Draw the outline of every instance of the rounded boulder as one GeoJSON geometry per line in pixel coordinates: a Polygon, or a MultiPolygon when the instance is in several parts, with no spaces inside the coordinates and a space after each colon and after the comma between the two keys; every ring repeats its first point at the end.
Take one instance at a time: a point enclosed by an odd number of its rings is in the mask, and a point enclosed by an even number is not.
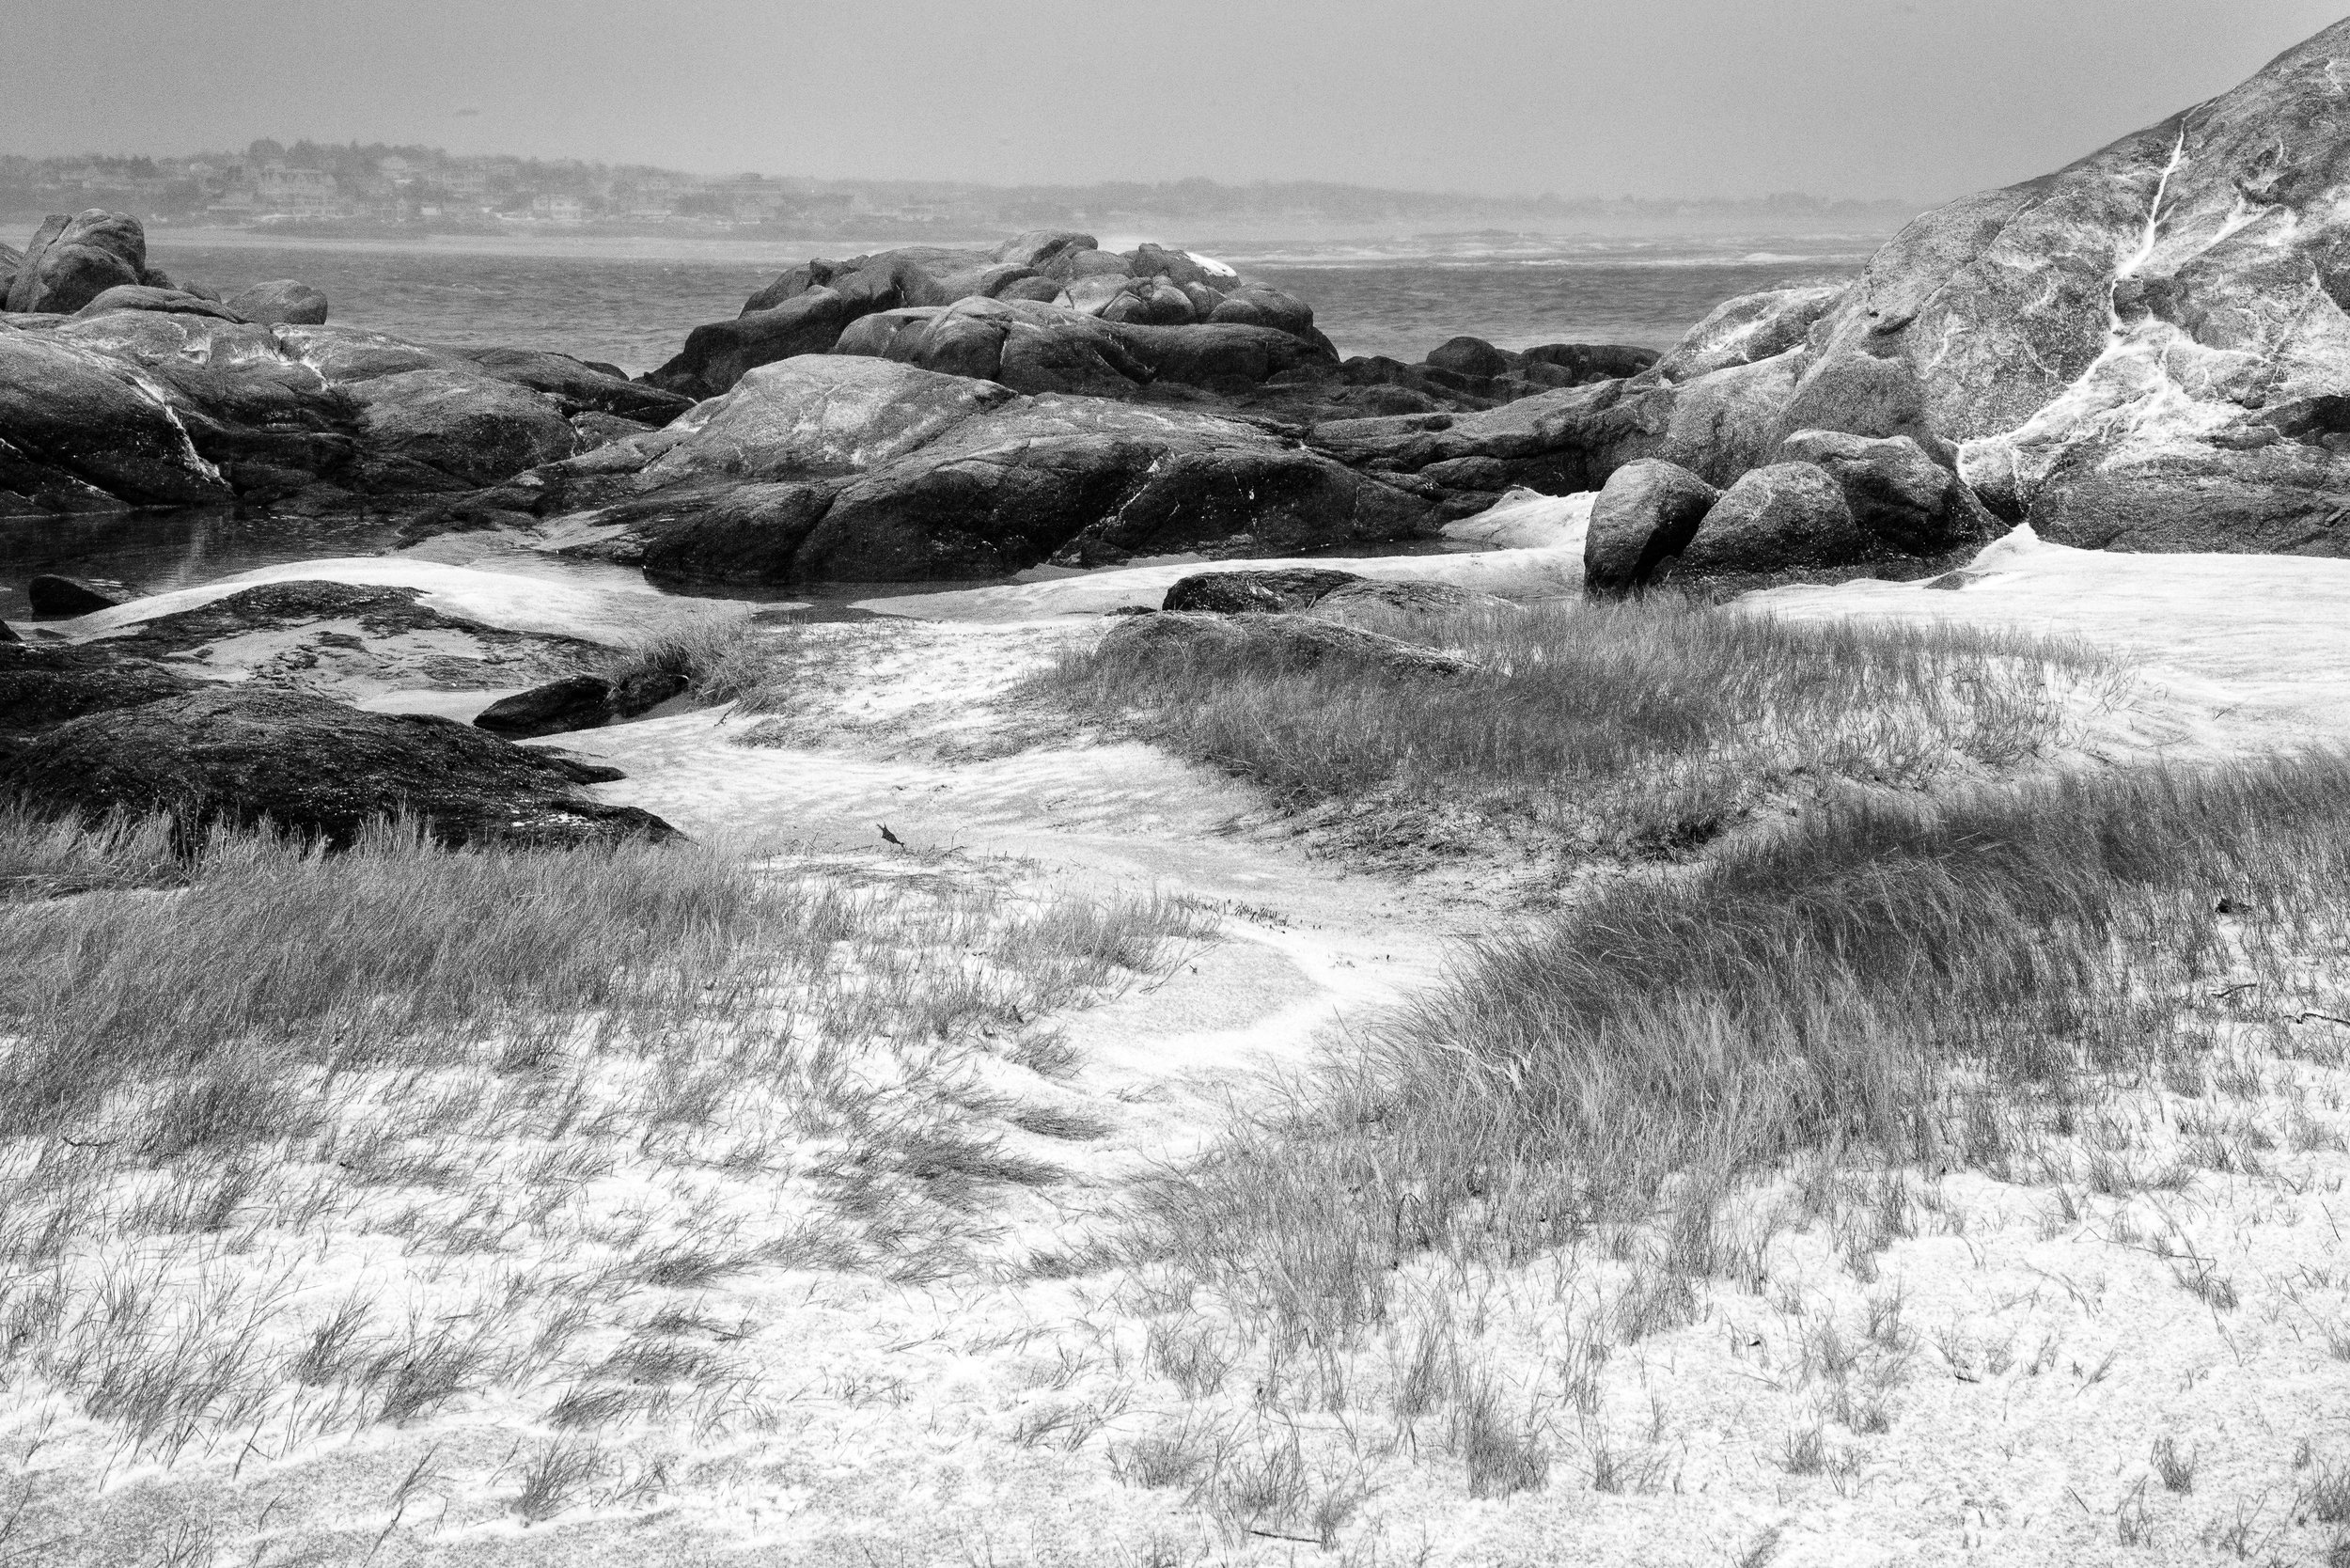
{"type": "Polygon", "coordinates": [[[226,303],[228,308],[249,321],[268,324],[321,325],[328,321],[329,302],[325,294],[313,287],[295,279],[278,279],[257,283],[234,294],[226,303]]]}
{"type": "Polygon", "coordinates": [[[1827,431],[1805,430],[1789,436],[1778,448],[1780,461],[1813,463],[1827,472],[1840,485],[1860,528],[1890,546],[1914,554],[1931,554],[1958,545],[1978,533],[1978,510],[1955,474],[1935,462],[1909,436],[1872,438],[1827,431]]]}
{"type": "Polygon", "coordinates": [[[1593,504],[1584,546],[1586,589],[1603,593],[1626,593],[1645,584],[1664,561],[1683,554],[1721,493],[1691,471],[1661,459],[1640,459],[1625,464],[1610,476],[1593,504]]]}
{"type": "Polygon", "coordinates": [[[1337,589],[1368,581],[1357,573],[1325,568],[1280,568],[1201,572],[1183,578],[1169,588],[1161,606],[1170,612],[1235,614],[1293,611],[1308,608],[1337,589]]]}
{"type": "Polygon", "coordinates": [[[1754,469],[1737,479],[1711,508],[1680,557],[1683,571],[1702,575],[1753,575],[1848,565],[1864,557],[1870,541],[1856,524],[1841,486],[1825,469],[1810,463],[1787,463],[1754,469]]]}

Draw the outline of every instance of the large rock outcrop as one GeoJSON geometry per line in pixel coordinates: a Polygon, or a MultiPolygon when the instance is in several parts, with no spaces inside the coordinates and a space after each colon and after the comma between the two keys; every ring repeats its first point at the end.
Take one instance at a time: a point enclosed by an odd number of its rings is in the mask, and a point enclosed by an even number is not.
{"type": "Polygon", "coordinates": [[[148,282],[145,231],[135,218],[93,208],[72,216],[54,215],[44,221],[16,268],[5,300],[5,308],[16,312],[72,313],[110,288],[148,282]]]}
{"type": "Polygon", "coordinates": [[[1724,304],[1655,366],[1625,379],[1542,394],[1486,412],[1328,421],[1308,432],[1313,445],[1372,473],[1437,478],[1478,471],[1540,489],[1595,488],[1629,462],[1663,458],[1719,487],[1779,460],[1783,443],[1807,431],[1913,442],[1919,455],[1966,481],[1966,494],[1912,504],[1934,486],[1905,457],[1899,480],[1875,454],[1869,463],[1907,499],[1855,497],[1850,453],[1830,463],[1878,544],[1923,556],[1979,534],[1990,510],[2076,546],[2350,554],[2350,123],[2338,111],[2350,59],[2350,21],[2283,55],[2245,85],[2046,176],[1929,212],[1880,250],[1855,284],[1798,282],[1724,304]]]}
{"type": "Polygon", "coordinates": [[[2124,139],[2055,174],[1929,213],[1880,252],[1849,299],[1827,321],[1791,414],[1803,421],[1873,435],[1912,434],[1956,447],[1959,471],[1997,509],[2062,543],[2126,548],[2350,553],[2350,313],[2349,125],[2339,113],[2350,55],[2350,22],[2342,22],[2280,57],[2244,86],[2124,139]]]}
{"type": "Polygon", "coordinates": [[[997,576],[1048,561],[1089,567],[1184,549],[1222,555],[1278,554],[1430,535],[1449,514],[1438,499],[1383,482],[1256,425],[1189,409],[1068,395],[1020,396],[995,384],[857,355],[804,356],[761,368],[658,436],[541,469],[503,492],[516,505],[556,519],[555,538],[574,551],[638,564],[652,572],[724,582],[902,581],[997,576]]]}
{"type": "Polygon", "coordinates": [[[185,830],[216,821],[248,824],[265,818],[283,828],[348,845],[368,819],[405,811],[422,820],[435,838],[450,844],[492,839],[565,845],[671,836],[669,824],[640,809],[600,803],[578,794],[579,785],[618,777],[616,772],[523,746],[446,718],[366,713],[316,696],[282,690],[223,687],[86,714],[41,734],[0,763],[0,792],[55,813],[95,817],[112,810],[174,812],[185,830]]]}
{"type": "MultiPolygon", "coordinates": [[[[646,432],[691,406],[687,399],[606,373],[567,356],[522,350],[441,350],[352,328],[243,321],[240,312],[188,293],[146,284],[116,284],[95,293],[72,315],[0,316],[0,517],[243,501],[268,504],[306,491],[330,505],[364,496],[462,494],[574,454],[619,433],[646,432]]],[[[56,250],[83,229],[62,227],[41,253],[61,267],[56,250]]],[[[34,258],[27,256],[9,298],[28,296],[34,258]]]]}

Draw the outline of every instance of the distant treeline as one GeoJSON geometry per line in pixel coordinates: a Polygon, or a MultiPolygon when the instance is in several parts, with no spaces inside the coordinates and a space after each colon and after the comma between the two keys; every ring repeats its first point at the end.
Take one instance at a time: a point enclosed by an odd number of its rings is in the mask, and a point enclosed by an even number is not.
{"type": "Polygon", "coordinates": [[[387,225],[449,227],[515,225],[784,229],[813,234],[898,229],[948,235],[1071,225],[1116,229],[1145,220],[1183,224],[1195,232],[1239,224],[1360,228],[1525,227],[1544,230],[1690,227],[1795,231],[1883,229],[1916,211],[1908,202],[1835,200],[1794,192],[1742,199],[1536,196],[1514,197],[1389,190],[1321,181],[1227,183],[1204,178],[1157,182],[997,186],[958,181],[824,180],[749,174],[712,177],[645,165],[451,153],[418,145],[258,141],[243,149],[167,157],[97,154],[37,159],[0,154],[0,214],[108,207],[171,223],[387,225]]]}

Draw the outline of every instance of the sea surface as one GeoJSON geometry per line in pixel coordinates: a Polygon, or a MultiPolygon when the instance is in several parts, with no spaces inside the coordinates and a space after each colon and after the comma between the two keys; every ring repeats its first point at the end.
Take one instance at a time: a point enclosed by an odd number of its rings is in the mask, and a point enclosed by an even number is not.
{"type": "MultiPolygon", "coordinates": [[[[150,233],[149,259],[178,278],[200,281],[225,292],[263,278],[300,277],[328,293],[334,321],[425,341],[461,345],[509,344],[553,349],[643,374],[675,354],[693,325],[736,316],[746,297],[809,256],[844,254],[838,242],[516,241],[498,250],[477,239],[418,244],[286,241],[233,233],[150,233]]],[[[1466,333],[1510,349],[1566,340],[1668,348],[1720,301],[1794,277],[1856,273],[1877,236],[1744,237],[1727,241],[1575,242],[1520,236],[1471,236],[1387,243],[1198,247],[1307,301],[1341,353],[1417,360],[1448,338],[1466,333]]]]}
{"type": "MultiPolygon", "coordinates": [[[[430,343],[550,348],[641,374],[668,359],[696,323],[736,316],[744,299],[788,267],[813,255],[855,253],[838,243],[595,240],[407,244],[154,230],[149,240],[152,264],[225,291],[269,277],[298,276],[328,293],[334,321],[430,343]]],[[[1722,300],[1795,278],[1855,274],[1878,236],[1605,242],[1470,234],[1376,243],[1201,245],[1198,248],[1306,300],[1341,352],[1417,360],[1444,340],[1465,333],[1511,349],[1568,340],[1667,348],[1722,300]]],[[[143,593],[163,592],[286,561],[378,551],[392,543],[391,528],[246,518],[219,510],[0,525],[0,619],[26,618],[25,583],[42,572],[116,579],[143,593]]],[[[1104,243],[1126,249],[1141,237],[1118,236],[1104,243]]]]}

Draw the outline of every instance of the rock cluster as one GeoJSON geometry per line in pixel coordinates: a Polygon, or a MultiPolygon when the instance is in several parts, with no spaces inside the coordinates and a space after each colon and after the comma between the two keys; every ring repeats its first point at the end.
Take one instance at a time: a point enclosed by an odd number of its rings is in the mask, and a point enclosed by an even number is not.
{"type": "MultiPolygon", "coordinates": [[[[697,327],[679,354],[650,378],[656,384],[705,398],[727,391],[749,370],[790,355],[832,352],[853,325],[877,314],[891,318],[885,325],[861,333],[839,352],[884,354],[932,368],[996,378],[1008,360],[1017,391],[1083,391],[1150,379],[1143,365],[1123,361],[1124,328],[1213,325],[1287,337],[1335,365],[1337,353],[1313,326],[1310,307],[1280,290],[1245,283],[1223,263],[1148,243],[1123,255],[1103,252],[1092,236],[1069,231],[1034,231],[987,250],[914,247],[838,261],[815,259],[786,273],[749,298],[737,320],[697,327]],[[1034,339],[1066,337],[1073,346],[1057,353],[1034,339]],[[941,325],[938,315],[960,306],[961,314],[941,325]]],[[[1261,341],[1227,333],[1230,342],[1261,341]]]]}
{"type": "MultiPolygon", "coordinates": [[[[462,688],[535,678],[601,656],[601,651],[570,638],[494,627],[428,607],[416,588],[299,580],[260,585],[147,619],[67,629],[81,641],[0,642],[0,796],[69,817],[167,810],[191,833],[212,822],[274,824],[346,845],[368,818],[410,813],[446,843],[497,839],[563,846],[670,833],[656,817],[581,797],[577,787],[621,776],[450,721],[363,712],[337,698],[320,654],[374,667],[396,684],[462,688]]],[[[682,682],[655,675],[615,685],[594,677],[605,713],[641,712],[682,682]]],[[[508,727],[511,737],[572,726],[508,727]]]]}
{"type": "Polygon", "coordinates": [[[491,498],[498,505],[553,519],[550,541],[572,553],[638,565],[654,573],[729,582],[907,581],[998,576],[1046,562],[1092,567],[1177,550],[1261,556],[1429,535],[1452,512],[1441,493],[1371,478],[1274,430],[1203,411],[1066,394],[1019,396],[998,384],[864,356],[809,354],[765,366],[659,434],[540,469],[491,498]]]}
{"type": "Polygon", "coordinates": [[[0,792],[66,815],[172,811],[185,832],[217,822],[248,825],[263,821],[347,846],[370,818],[405,810],[446,843],[506,840],[562,847],[636,837],[665,839],[675,831],[650,813],[586,799],[578,786],[619,777],[617,772],[514,744],[446,718],[363,712],[322,698],[280,689],[217,687],[126,706],[112,705],[70,718],[0,760],[0,792]]]}
{"type": "Polygon", "coordinates": [[[1585,581],[1588,591],[1622,594],[1667,576],[1747,579],[1868,566],[1901,575],[1920,575],[1919,564],[1981,546],[1999,526],[1951,471],[1935,463],[1910,436],[1873,439],[1807,430],[1786,438],[1771,463],[1748,470],[1719,491],[1696,473],[1662,459],[1637,459],[1615,471],[1596,498],[1585,541],[1585,581]]]}
{"type": "Polygon", "coordinates": [[[689,400],[556,354],[523,350],[441,350],[324,322],[324,297],[296,282],[259,284],[225,303],[146,269],[144,238],[135,220],[96,211],[44,225],[32,248],[14,261],[0,326],[0,518],[183,505],[298,503],[313,510],[368,496],[463,494],[627,434],[648,433],[690,406],[689,400]]]}
{"type": "Polygon", "coordinates": [[[179,282],[149,264],[143,227],[133,216],[90,208],[76,215],[53,214],[45,219],[24,252],[0,243],[0,311],[66,315],[125,308],[180,310],[235,321],[324,323],[329,304],[323,293],[297,280],[280,279],[253,284],[227,300],[198,283],[179,282]]]}
{"type": "Polygon", "coordinates": [[[2285,54],[2245,85],[2043,178],[1952,203],[1920,217],[1877,253],[1856,284],[1795,284],[1726,303],[1654,366],[1626,379],[1532,397],[1486,413],[1330,422],[1307,433],[1313,445],[1370,472],[1561,490],[1596,488],[1639,459],[1668,461],[1718,489],[1787,458],[1829,468],[1860,536],[1820,507],[1825,533],[1778,566],[1799,570],[1844,555],[1927,557],[1954,532],[1935,519],[1964,510],[1974,527],[2028,520],[2043,537],[2078,546],[2350,554],[2350,206],[2342,203],[2339,73],[2350,66],[2350,21],[2285,54]],[[1906,452],[1893,469],[1870,457],[1880,489],[1856,494],[1850,452],[1800,443],[1807,433],[1914,444],[1917,456],[1965,483],[1949,504],[1906,452]]]}

